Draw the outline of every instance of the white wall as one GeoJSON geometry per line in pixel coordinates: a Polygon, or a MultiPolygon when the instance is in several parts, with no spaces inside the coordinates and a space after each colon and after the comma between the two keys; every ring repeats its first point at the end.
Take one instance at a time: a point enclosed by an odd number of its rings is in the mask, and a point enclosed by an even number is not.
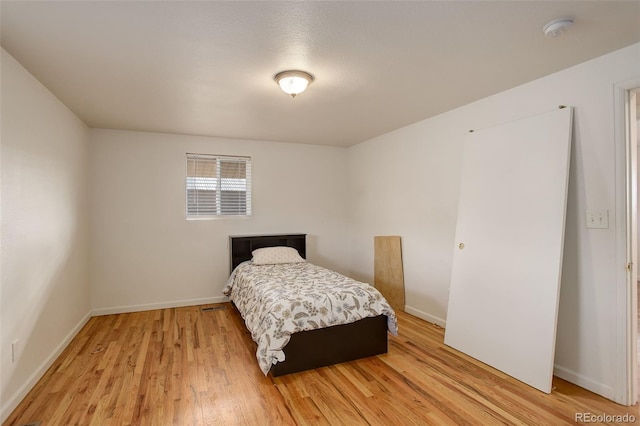
{"type": "Polygon", "coordinates": [[[2,49],[1,56],[1,183],[2,203],[1,210],[0,335],[0,422],[4,419],[44,372],[88,318],[90,311],[88,271],[87,146],[87,128],[81,121],[7,53],[2,49]],[[20,356],[15,363],[11,358],[12,341],[19,339],[20,356]]]}
{"type": "Polygon", "coordinates": [[[342,148],[151,133],[92,129],[90,133],[91,181],[91,298],[94,312],[99,314],[156,307],[221,301],[223,288],[229,273],[228,235],[299,232],[308,234],[308,258],[318,264],[340,270],[345,270],[348,247],[346,164],[346,149],[342,148]],[[209,220],[185,220],[185,156],[186,152],[252,156],[253,214],[247,218],[228,218],[209,220]]]}
{"type": "Polygon", "coordinates": [[[228,272],[228,234],[303,232],[309,233],[308,259],[371,283],[372,279],[374,235],[402,235],[408,311],[434,322],[445,324],[456,217],[462,143],[465,132],[538,114],[565,104],[575,106],[575,127],[556,361],[557,373],[608,397],[614,384],[616,355],[615,226],[616,219],[613,96],[615,83],[640,78],[639,44],[373,139],[349,149],[255,141],[94,129],[90,130],[4,51],[2,55],[2,173],[0,331],[0,400],[4,417],[86,319],[91,306],[97,314],[219,300],[228,272]],[[184,156],[186,152],[253,156],[254,213],[250,218],[189,221],[184,219],[184,156]],[[585,209],[609,209],[611,222],[608,230],[587,230],[584,225],[585,209]],[[21,340],[22,356],[16,364],[11,364],[11,341],[21,340]],[[90,172],[83,164],[88,157],[90,172]],[[89,201],[85,195],[89,179],[89,201]]]}
{"type": "Polygon", "coordinates": [[[349,149],[349,169],[353,203],[351,272],[362,279],[370,279],[373,270],[372,241],[374,235],[395,234],[402,235],[407,311],[439,324],[445,324],[456,220],[463,137],[468,130],[483,128],[546,112],[562,104],[575,106],[568,208],[556,353],[556,373],[611,399],[616,378],[616,309],[616,231],[614,121],[614,84],[640,77],[640,43],[624,49],[370,140],[349,149]],[[608,229],[585,229],[585,209],[609,209],[610,225],[608,229]]]}

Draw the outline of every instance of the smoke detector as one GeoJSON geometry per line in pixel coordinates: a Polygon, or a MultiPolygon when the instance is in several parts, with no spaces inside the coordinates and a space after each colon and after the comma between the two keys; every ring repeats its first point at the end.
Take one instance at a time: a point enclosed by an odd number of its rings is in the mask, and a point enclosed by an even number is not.
{"type": "Polygon", "coordinates": [[[573,19],[567,18],[560,18],[551,21],[543,27],[543,31],[546,36],[553,37],[558,37],[564,33],[568,27],[574,23],[573,19]]]}

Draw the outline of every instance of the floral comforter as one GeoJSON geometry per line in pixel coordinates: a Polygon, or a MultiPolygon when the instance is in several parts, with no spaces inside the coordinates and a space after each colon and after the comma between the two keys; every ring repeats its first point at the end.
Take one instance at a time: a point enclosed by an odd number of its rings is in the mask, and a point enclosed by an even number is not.
{"type": "Polygon", "coordinates": [[[223,291],[234,303],[240,312],[253,339],[258,345],[256,356],[260,367],[266,375],[273,364],[285,360],[283,349],[289,341],[292,333],[354,322],[364,318],[383,314],[387,316],[388,331],[397,336],[397,320],[394,311],[378,290],[368,284],[359,282],[335,272],[307,262],[256,266],[250,260],[239,265],[232,273],[223,291]]]}

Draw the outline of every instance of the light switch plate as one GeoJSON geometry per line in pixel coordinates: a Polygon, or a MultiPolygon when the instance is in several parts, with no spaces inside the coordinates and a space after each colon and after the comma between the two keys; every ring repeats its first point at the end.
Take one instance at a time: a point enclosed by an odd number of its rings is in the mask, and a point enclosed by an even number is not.
{"type": "Polygon", "coordinates": [[[608,210],[587,210],[586,215],[586,227],[590,229],[605,229],[609,228],[609,219],[608,210]]]}

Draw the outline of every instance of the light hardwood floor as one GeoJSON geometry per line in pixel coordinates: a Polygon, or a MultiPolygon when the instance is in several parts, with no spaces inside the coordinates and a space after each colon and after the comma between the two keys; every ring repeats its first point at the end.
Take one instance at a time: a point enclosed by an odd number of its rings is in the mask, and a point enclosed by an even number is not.
{"type": "Polygon", "coordinates": [[[265,425],[405,425],[446,424],[469,425],[550,425],[575,424],[576,413],[619,415],[631,414],[640,419],[639,406],[623,407],[554,377],[554,390],[549,396],[531,388],[444,345],[442,329],[399,311],[399,337],[390,336],[388,354],[277,378],[265,377],[258,368],[254,354],[255,348],[238,313],[231,304],[211,305],[220,309],[203,312],[200,306],[93,317],[3,425],[21,425],[40,420],[43,425],[265,425]]]}

